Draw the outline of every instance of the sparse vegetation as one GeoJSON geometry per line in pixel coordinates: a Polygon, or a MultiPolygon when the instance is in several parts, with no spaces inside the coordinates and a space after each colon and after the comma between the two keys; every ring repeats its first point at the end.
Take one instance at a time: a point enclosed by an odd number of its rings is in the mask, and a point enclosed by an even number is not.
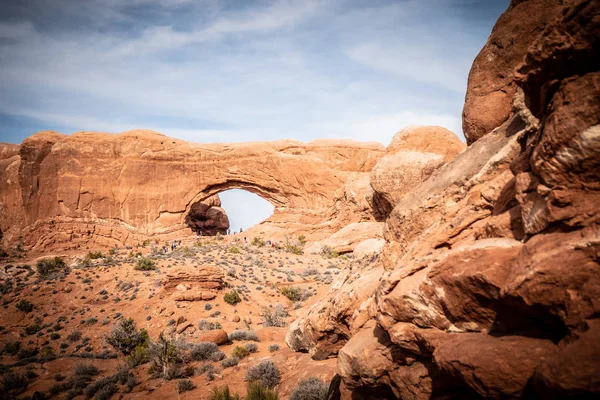
{"type": "Polygon", "coordinates": [[[281,347],[277,344],[271,344],[268,349],[269,349],[269,352],[273,353],[279,350],[280,348],[281,347]]]}
{"type": "Polygon", "coordinates": [[[245,400],[278,400],[278,396],[276,392],[271,389],[266,387],[258,382],[254,381],[255,382],[249,382],[247,389],[247,395],[245,400]]]}
{"type": "Polygon", "coordinates": [[[321,255],[328,258],[335,258],[339,257],[339,253],[334,249],[331,247],[327,245],[323,245],[321,248],[321,255]]]}
{"type": "Polygon", "coordinates": [[[26,313],[33,311],[34,307],[34,305],[30,302],[26,300],[19,300],[15,305],[17,309],[26,313]]]}
{"type": "Polygon", "coordinates": [[[311,296],[310,292],[306,290],[304,290],[298,287],[288,286],[290,287],[283,287],[279,292],[290,300],[295,302],[300,301],[306,300],[307,298],[311,296]]]}
{"type": "Polygon", "coordinates": [[[215,354],[222,353],[216,344],[211,342],[201,342],[190,345],[190,358],[195,361],[214,360],[215,354]]]}
{"type": "Polygon", "coordinates": [[[272,388],[278,385],[280,381],[280,372],[272,361],[264,361],[255,366],[249,368],[246,375],[246,380],[250,382],[259,382],[263,386],[267,388],[272,388]]]}
{"type": "Polygon", "coordinates": [[[279,305],[273,309],[264,308],[262,313],[263,319],[263,326],[268,327],[284,327],[288,324],[285,319],[289,315],[282,305],[279,305]]]}
{"type": "Polygon", "coordinates": [[[147,332],[143,329],[138,331],[134,320],[130,318],[121,321],[113,328],[109,336],[106,336],[106,342],[124,355],[129,355],[137,346],[145,347],[148,345],[149,339],[147,332]]]}
{"type": "Polygon", "coordinates": [[[89,251],[86,257],[86,258],[90,260],[99,259],[101,259],[103,256],[101,251],[91,251],[90,253],[89,251]]]}
{"type": "Polygon", "coordinates": [[[209,400],[240,400],[240,398],[238,394],[232,394],[229,388],[226,384],[226,386],[222,388],[213,388],[210,395],[209,400]]]}
{"type": "Polygon", "coordinates": [[[169,380],[179,377],[181,374],[179,366],[182,362],[181,355],[176,343],[172,339],[165,337],[164,333],[161,332],[158,339],[155,343],[151,343],[149,349],[150,359],[152,363],[151,371],[155,377],[160,377],[169,380]]]}
{"type": "Polygon", "coordinates": [[[217,321],[208,321],[203,319],[199,321],[198,328],[200,330],[207,331],[211,330],[222,329],[222,328],[221,324],[217,321]]]}
{"type": "Polygon", "coordinates": [[[290,396],[290,400],[326,400],[328,395],[329,385],[317,378],[312,377],[301,381],[298,386],[294,390],[290,396]]]}
{"type": "Polygon", "coordinates": [[[240,359],[240,360],[248,356],[250,353],[246,347],[240,346],[236,346],[232,351],[231,355],[236,358],[240,359]]]}
{"type": "Polygon", "coordinates": [[[250,341],[254,341],[258,342],[260,341],[257,335],[254,331],[248,330],[235,330],[228,335],[230,341],[241,341],[245,340],[250,341]]]}
{"type": "Polygon", "coordinates": [[[51,258],[47,258],[39,260],[36,265],[37,271],[41,278],[51,278],[56,274],[67,269],[67,267],[62,257],[57,257],[51,258]]]}
{"type": "Polygon", "coordinates": [[[181,393],[193,390],[195,387],[192,381],[188,379],[182,379],[177,382],[177,389],[178,393],[181,393]]]}
{"type": "Polygon", "coordinates": [[[147,271],[151,271],[156,270],[156,265],[154,261],[151,258],[147,257],[141,257],[143,258],[139,258],[135,267],[136,270],[147,271]]]}
{"type": "Polygon", "coordinates": [[[236,290],[232,290],[224,295],[223,300],[227,303],[234,306],[240,302],[241,302],[241,298],[236,290]]]}
{"type": "Polygon", "coordinates": [[[221,361],[221,367],[224,369],[229,368],[235,366],[237,366],[240,360],[239,358],[235,357],[228,357],[221,361]]]}
{"type": "Polygon", "coordinates": [[[228,251],[233,254],[237,254],[241,253],[241,252],[240,248],[234,245],[230,247],[228,251]]]}
{"type": "Polygon", "coordinates": [[[258,247],[264,247],[266,244],[265,240],[260,237],[253,237],[251,244],[258,247]]]}

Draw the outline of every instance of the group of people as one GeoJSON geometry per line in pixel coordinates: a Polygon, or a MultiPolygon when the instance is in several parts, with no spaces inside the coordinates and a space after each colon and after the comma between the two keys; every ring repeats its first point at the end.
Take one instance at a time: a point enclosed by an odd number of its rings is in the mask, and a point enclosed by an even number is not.
{"type": "MultiPolygon", "coordinates": [[[[172,251],[174,251],[177,247],[181,246],[181,240],[174,240],[170,245],[171,252],[172,251]]],[[[161,247],[160,254],[166,254],[168,251],[168,247],[169,246],[165,245],[161,247]]]]}

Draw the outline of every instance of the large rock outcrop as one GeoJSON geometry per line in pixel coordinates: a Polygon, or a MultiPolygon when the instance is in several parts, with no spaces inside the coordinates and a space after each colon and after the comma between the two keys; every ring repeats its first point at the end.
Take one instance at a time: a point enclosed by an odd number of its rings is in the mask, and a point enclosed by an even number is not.
{"type": "MultiPolygon", "coordinates": [[[[238,188],[250,190],[275,205],[274,215],[264,224],[271,228],[270,233],[280,230],[288,234],[298,231],[314,235],[316,239],[330,235],[349,223],[374,220],[366,199],[355,202],[345,200],[354,195],[343,189],[349,181],[363,181],[385,150],[380,144],[347,141],[319,140],[307,144],[289,140],[260,143],[218,144],[194,144],[170,138],[152,131],[130,131],[120,134],[81,132],[68,136],[53,132],[40,132],[26,139],[19,148],[17,155],[15,146],[5,146],[2,154],[0,176],[2,206],[0,220],[4,245],[15,245],[21,236],[25,245],[37,249],[134,244],[151,237],[165,239],[191,234],[186,218],[198,208],[198,204],[223,190],[238,188]]],[[[223,220],[214,222],[218,231],[224,224],[223,220]]]]}
{"type": "MultiPolygon", "coordinates": [[[[392,398],[415,399],[444,398],[594,398],[600,396],[600,329],[600,274],[600,77],[600,3],[592,0],[563,0],[558,10],[542,7],[556,2],[525,0],[512,2],[508,13],[518,8],[529,10],[526,19],[539,28],[510,37],[520,42],[504,49],[498,46],[495,55],[502,76],[513,74],[516,85],[509,99],[512,109],[496,122],[501,125],[482,136],[456,158],[433,173],[430,178],[403,194],[385,222],[384,236],[386,243],[380,258],[354,263],[351,272],[361,277],[360,287],[345,274],[334,283],[331,292],[292,324],[287,339],[291,347],[317,356],[338,357],[340,392],[350,398],[392,398]],[[515,47],[527,49],[516,62],[515,47]],[[381,275],[367,271],[386,271],[381,275]]],[[[495,27],[491,37],[501,36],[515,23],[504,15],[495,27]]]]}
{"type": "Polygon", "coordinates": [[[471,144],[506,121],[511,114],[512,102],[518,88],[515,77],[514,71],[522,62],[528,51],[530,41],[523,39],[535,37],[541,33],[546,26],[562,9],[562,0],[512,0],[508,8],[498,20],[484,47],[476,58],[469,75],[467,92],[463,112],[463,131],[468,143],[471,144]]]}

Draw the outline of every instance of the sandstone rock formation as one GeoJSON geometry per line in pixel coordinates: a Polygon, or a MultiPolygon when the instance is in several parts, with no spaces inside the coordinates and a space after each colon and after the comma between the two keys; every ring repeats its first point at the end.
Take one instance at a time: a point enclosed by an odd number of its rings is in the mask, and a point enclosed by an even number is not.
{"type": "Polygon", "coordinates": [[[185,219],[185,222],[189,228],[196,233],[201,235],[214,236],[218,234],[226,234],[229,227],[229,220],[225,211],[221,207],[221,202],[217,194],[204,200],[195,203],[190,206],[190,210],[185,219]]]}
{"type": "Polygon", "coordinates": [[[377,163],[372,170],[370,176],[370,183],[376,195],[377,208],[380,214],[388,215],[402,197],[418,184],[426,180],[436,170],[456,157],[465,147],[456,135],[444,128],[435,126],[412,126],[403,129],[396,134],[387,148],[386,153],[377,163]]]}
{"type": "Polygon", "coordinates": [[[562,0],[512,0],[509,7],[502,15],[497,22],[485,45],[475,60],[469,75],[468,85],[463,113],[463,131],[468,143],[471,144],[503,123],[510,117],[513,98],[518,87],[515,81],[514,71],[522,62],[531,43],[523,38],[532,38],[539,35],[548,23],[562,10],[562,0]]]}
{"type": "Polygon", "coordinates": [[[178,268],[168,273],[165,279],[162,283],[164,291],[169,295],[171,295],[175,301],[196,301],[211,300],[215,298],[218,291],[224,287],[224,279],[225,273],[221,267],[206,265],[193,268],[178,268]]]}
{"type": "Polygon", "coordinates": [[[64,248],[82,246],[108,246],[138,243],[148,238],[166,239],[187,235],[192,232],[185,222],[192,206],[226,189],[241,188],[254,192],[276,206],[275,215],[265,224],[288,234],[298,231],[314,235],[318,238],[328,236],[352,221],[373,220],[372,213],[365,209],[366,200],[356,203],[344,201],[349,195],[343,190],[346,183],[367,175],[384,150],[380,144],[346,141],[318,140],[307,144],[288,140],[264,143],[249,143],[200,145],[173,139],[151,131],[130,131],[118,135],[88,132],[81,132],[68,136],[53,132],[41,132],[26,139],[19,148],[18,155],[14,146],[5,146],[2,155],[0,175],[2,210],[0,221],[4,245],[15,246],[21,236],[25,245],[37,249],[64,248]]]}
{"type": "MultiPolygon", "coordinates": [[[[498,120],[499,127],[479,139],[454,159],[401,196],[385,223],[384,236],[386,243],[380,258],[356,262],[335,282],[330,292],[290,326],[286,342],[295,350],[306,351],[316,358],[337,357],[341,378],[338,393],[349,398],[506,398],[593,398],[600,395],[600,334],[599,330],[600,266],[600,208],[600,63],[600,2],[589,0],[564,0],[559,10],[542,8],[550,1],[513,1],[509,13],[520,7],[529,12],[525,20],[541,18],[531,26],[547,26],[512,38],[518,42],[513,47],[497,48],[495,55],[501,75],[513,74],[513,67],[518,61],[514,90],[510,96],[511,110],[498,120]],[[516,62],[514,48],[528,49],[516,62]]],[[[504,15],[493,30],[492,38],[511,28],[515,22],[504,15]]]]}

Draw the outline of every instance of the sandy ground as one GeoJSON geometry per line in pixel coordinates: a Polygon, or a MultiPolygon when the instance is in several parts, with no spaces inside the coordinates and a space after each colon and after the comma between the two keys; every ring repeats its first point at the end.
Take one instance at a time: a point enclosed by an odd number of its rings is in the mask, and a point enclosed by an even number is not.
{"type": "MultiPolygon", "coordinates": [[[[212,362],[216,371],[212,381],[199,368],[208,362],[190,362],[197,372],[190,379],[197,388],[187,392],[177,394],[177,380],[152,379],[148,372],[148,363],[132,369],[139,382],[129,394],[124,386],[111,398],[196,399],[208,398],[212,388],[226,386],[243,396],[246,388],[245,375],[248,368],[264,360],[273,360],[281,374],[281,382],[277,388],[280,398],[287,398],[302,378],[317,377],[327,382],[337,373],[335,360],[314,361],[306,354],[292,352],[284,342],[288,327],[263,327],[262,311],[282,305],[288,312],[286,326],[327,292],[331,283],[349,261],[343,258],[329,258],[319,255],[298,255],[268,246],[260,247],[243,241],[236,246],[240,253],[233,252],[230,237],[220,240],[213,238],[187,239],[173,252],[154,258],[157,268],[153,271],[134,270],[140,252],[143,257],[151,255],[153,247],[163,247],[150,244],[111,252],[103,251],[102,258],[86,261],[86,253],[60,254],[71,269],[67,276],[42,281],[35,270],[37,260],[51,255],[7,260],[0,263],[0,282],[3,286],[0,331],[1,344],[19,340],[22,348],[39,350],[56,356],[55,360],[29,362],[4,353],[0,360],[4,375],[8,370],[27,372],[32,376],[26,389],[11,392],[21,398],[37,391],[45,393],[63,377],[69,378],[76,363],[89,363],[99,367],[100,373],[95,379],[114,374],[125,362],[125,357],[107,344],[105,338],[122,318],[134,318],[138,328],[145,328],[154,341],[162,331],[190,343],[196,343],[203,332],[197,327],[200,320],[218,322],[228,334],[237,329],[254,330],[260,339],[257,352],[241,360],[238,366],[222,369],[219,362],[212,362]],[[217,265],[224,269],[227,288],[220,291],[215,299],[208,301],[176,301],[163,287],[167,273],[177,269],[200,268],[204,265],[217,265]],[[293,302],[279,292],[282,286],[297,287],[312,295],[302,302],[293,302]],[[223,294],[233,289],[238,291],[243,300],[235,306],[223,302],[223,294]],[[173,333],[174,321],[183,320],[194,325],[180,334],[173,333]],[[35,305],[31,312],[19,311],[16,305],[23,299],[35,305]],[[37,324],[41,329],[38,333],[27,334],[25,328],[37,324]],[[67,337],[75,331],[80,332],[82,339],[73,341],[67,337]],[[271,353],[269,345],[278,344],[280,349],[271,353]]],[[[219,347],[228,356],[235,347],[248,342],[238,341],[219,347]]],[[[65,398],[63,393],[52,398],[65,398]]]]}

